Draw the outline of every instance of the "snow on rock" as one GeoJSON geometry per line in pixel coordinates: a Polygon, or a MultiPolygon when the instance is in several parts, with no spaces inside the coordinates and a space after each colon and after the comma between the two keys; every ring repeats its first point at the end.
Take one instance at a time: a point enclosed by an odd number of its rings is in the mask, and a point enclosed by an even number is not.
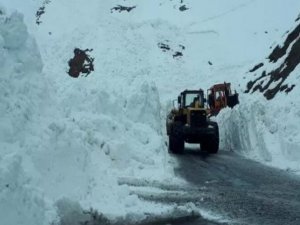
{"type": "Polygon", "coordinates": [[[290,85],[285,83],[286,80],[289,76],[295,74],[292,72],[296,69],[300,62],[300,56],[299,51],[300,47],[300,24],[298,24],[292,31],[285,35],[286,38],[282,46],[277,45],[267,59],[269,60],[269,62],[261,63],[254,67],[250,72],[254,73],[254,77],[258,75],[253,81],[248,81],[246,93],[252,93],[256,91],[263,93],[265,97],[269,100],[274,98],[278,92],[283,92],[288,93],[294,89],[295,83],[290,85]]]}

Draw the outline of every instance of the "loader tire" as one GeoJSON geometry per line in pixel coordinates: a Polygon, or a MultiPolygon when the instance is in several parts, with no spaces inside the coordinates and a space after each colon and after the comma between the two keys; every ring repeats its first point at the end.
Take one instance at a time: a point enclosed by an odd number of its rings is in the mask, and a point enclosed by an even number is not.
{"type": "Polygon", "coordinates": [[[210,122],[210,125],[214,126],[215,131],[214,134],[208,135],[207,136],[202,142],[201,145],[201,150],[204,150],[211,154],[216,154],[218,152],[219,148],[219,131],[217,123],[213,122],[210,122]]]}
{"type": "Polygon", "coordinates": [[[182,154],[184,150],[184,140],[182,137],[182,123],[180,122],[174,122],[174,124],[172,126],[171,133],[169,136],[169,152],[176,154],[182,154]]]}
{"type": "Polygon", "coordinates": [[[184,150],[184,140],[182,138],[174,136],[175,135],[169,135],[169,152],[171,153],[178,154],[182,154],[184,150]]]}

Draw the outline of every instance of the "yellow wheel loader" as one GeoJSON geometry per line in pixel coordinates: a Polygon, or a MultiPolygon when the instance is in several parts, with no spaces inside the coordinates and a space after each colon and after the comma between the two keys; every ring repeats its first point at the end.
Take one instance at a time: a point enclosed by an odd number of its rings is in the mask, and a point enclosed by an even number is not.
{"type": "Polygon", "coordinates": [[[202,150],[206,151],[209,153],[217,153],[219,149],[219,133],[218,124],[210,120],[208,116],[208,109],[205,108],[205,102],[204,93],[202,89],[198,90],[186,90],[182,92],[178,97],[178,107],[176,108],[175,106],[167,116],[166,123],[167,134],[169,137],[169,152],[176,154],[183,153],[184,149],[184,143],[199,143],[202,150]]]}

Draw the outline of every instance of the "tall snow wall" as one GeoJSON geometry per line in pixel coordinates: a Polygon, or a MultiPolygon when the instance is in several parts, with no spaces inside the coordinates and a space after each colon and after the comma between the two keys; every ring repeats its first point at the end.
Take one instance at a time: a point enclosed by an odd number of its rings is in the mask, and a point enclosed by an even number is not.
{"type": "Polygon", "coordinates": [[[278,45],[273,45],[271,54],[265,59],[246,74],[247,89],[245,94],[241,94],[240,105],[232,110],[226,110],[221,113],[218,118],[222,132],[222,148],[238,151],[248,157],[253,158],[266,164],[288,170],[296,173],[300,173],[300,136],[299,132],[300,126],[300,100],[299,98],[300,90],[298,85],[300,77],[300,70],[299,61],[300,57],[299,48],[299,38],[300,26],[297,18],[293,28],[288,32],[284,34],[278,45]]]}
{"type": "Polygon", "coordinates": [[[34,40],[28,33],[21,14],[16,12],[10,15],[6,15],[4,7],[0,7],[0,93],[0,192],[0,200],[1,224],[12,225],[20,224],[21,225],[43,225],[46,217],[46,204],[40,190],[31,183],[31,176],[26,170],[24,166],[25,160],[23,156],[27,154],[29,149],[24,147],[29,130],[27,129],[40,105],[44,94],[45,88],[41,75],[42,63],[37,47],[34,40]]]}

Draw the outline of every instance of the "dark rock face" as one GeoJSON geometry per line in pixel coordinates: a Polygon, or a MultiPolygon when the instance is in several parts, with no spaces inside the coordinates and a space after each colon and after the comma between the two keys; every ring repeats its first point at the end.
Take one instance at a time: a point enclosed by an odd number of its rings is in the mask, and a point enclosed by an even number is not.
{"type": "Polygon", "coordinates": [[[180,44],[176,46],[176,45],[172,47],[170,46],[170,42],[169,40],[165,40],[165,43],[163,42],[158,43],[158,47],[164,52],[168,52],[172,53],[172,57],[175,58],[179,58],[183,56],[183,51],[185,50],[185,46],[180,44]]]}
{"type": "Polygon", "coordinates": [[[259,91],[264,95],[266,99],[270,100],[274,98],[278,92],[283,92],[288,93],[293,90],[296,84],[289,85],[284,83],[291,73],[293,72],[300,62],[300,22],[294,30],[289,33],[282,47],[277,45],[269,56],[268,58],[270,63],[276,63],[279,59],[283,59],[283,61],[277,68],[270,72],[263,68],[264,64],[262,62],[249,71],[252,73],[262,68],[261,75],[253,81],[249,81],[247,85],[246,93],[259,91]]]}
{"type": "Polygon", "coordinates": [[[189,7],[188,9],[186,5],[183,5],[179,7],[180,12],[181,11],[185,11],[189,9],[189,7]]]}
{"type": "Polygon", "coordinates": [[[36,24],[39,25],[42,23],[41,18],[42,15],[45,14],[46,6],[47,5],[52,2],[49,0],[44,0],[44,1],[41,7],[37,10],[36,15],[36,24]]]}
{"type": "Polygon", "coordinates": [[[264,63],[260,63],[256,65],[250,70],[248,71],[250,72],[254,72],[263,66],[264,66],[264,63]]]}
{"type": "Polygon", "coordinates": [[[278,62],[276,61],[285,55],[287,50],[293,41],[295,41],[298,37],[300,33],[300,24],[291,32],[290,32],[285,41],[283,47],[281,47],[277,45],[273,51],[269,56],[268,58],[270,61],[271,62],[278,62]]]}
{"type": "Polygon", "coordinates": [[[126,6],[118,5],[115,7],[111,8],[111,13],[115,12],[113,11],[118,11],[119,13],[125,11],[129,12],[137,7],[135,6],[130,7],[126,6]]]}
{"type": "Polygon", "coordinates": [[[158,47],[162,49],[163,53],[164,52],[171,50],[170,46],[168,44],[162,43],[158,43],[158,47]]]}
{"type": "Polygon", "coordinates": [[[74,56],[73,58],[69,60],[68,64],[70,68],[69,69],[68,74],[72,77],[76,78],[80,76],[80,74],[85,74],[85,76],[88,76],[93,70],[94,72],[94,63],[93,65],[94,58],[90,57],[87,53],[92,51],[92,49],[80,50],[82,49],[76,48],[74,50],[74,56]]]}
{"type": "Polygon", "coordinates": [[[179,51],[175,52],[173,55],[173,58],[180,57],[184,56],[183,55],[182,52],[177,52],[179,51]]]}

